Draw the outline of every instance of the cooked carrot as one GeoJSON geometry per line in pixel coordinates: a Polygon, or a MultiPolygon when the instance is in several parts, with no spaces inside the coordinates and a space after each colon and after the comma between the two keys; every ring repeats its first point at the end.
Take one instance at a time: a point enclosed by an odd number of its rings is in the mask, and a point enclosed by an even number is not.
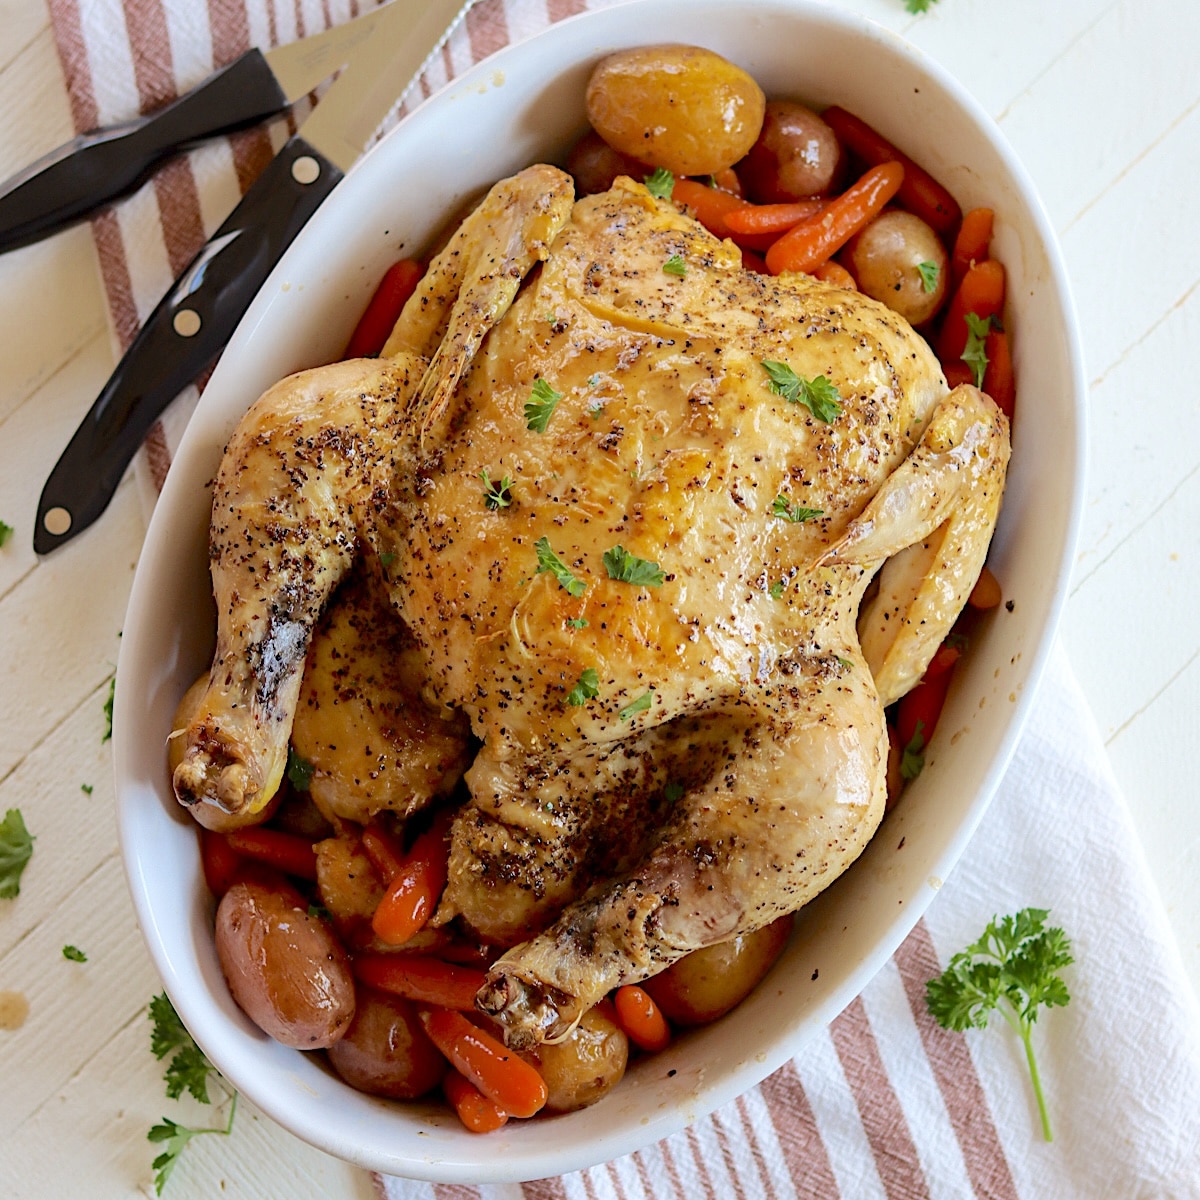
{"type": "Polygon", "coordinates": [[[764,204],[745,204],[741,207],[730,210],[725,217],[726,224],[733,234],[782,234],[797,224],[820,213],[825,206],[825,202],[817,198],[786,203],[764,204]]]}
{"type": "Polygon", "coordinates": [[[372,929],[381,940],[390,945],[401,946],[423,927],[433,914],[447,881],[449,847],[448,840],[452,816],[448,811],[438,814],[429,829],[416,838],[390,882],[372,918],[372,929]]]}
{"type": "Polygon", "coordinates": [[[767,264],[773,275],[788,271],[811,271],[830,257],[873,218],[895,194],[903,179],[904,168],[899,162],[887,162],[872,167],[844,192],[830,200],[818,215],[798,224],[778,239],[766,253],[767,264]]]}
{"type": "Polygon", "coordinates": [[[999,605],[1002,599],[1002,593],[998,580],[988,567],[984,566],[976,583],[968,598],[968,602],[973,608],[984,610],[995,608],[999,605]]]}
{"type": "Polygon", "coordinates": [[[387,887],[402,869],[405,861],[405,852],[399,840],[377,820],[372,820],[364,827],[361,838],[363,850],[371,862],[380,880],[387,887]]]}
{"type": "Polygon", "coordinates": [[[992,329],[985,340],[985,350],[988,360],[983,382],[983,389],[1011,421],[1014,415],[1015,403],[1015,383],[1009,338],[1005,331],[992,329]]]}
{"type": "Polygon", "coordinates": [[[830,258],[811,272],[815,277],[834,286],[849,290],[857,290],[857,284],[851,272],[841,264],[830,258]]]}
{"type": "Polygon", "coordinates": [[[953,666],[960,654],[957,648],[943,644],[935,655],[920,682],[898,702],[896,728],[902,748],[907,748],[920,728],[924,746],[928,744],[936,728],[948,691],[953,672],[953,666]]]}
{"type": "Polygon", "coordinates": [[[697,220],[716,236],[722,238],[730,237],[732,232],[727,225],[726,218],[728,213],[743,206],[745,202],[739,197],[686,178],[677,178],[673,184],[672,201],[689,208],[697,220]]]}
{"type": "Polygon", "coordinates": [[[459,1012],[440,1007],[420,1012],[420,1018],[430,1038],[458,1071],[483,1094],[511,1116],[531,1117],[545,1105],[547,1098],[546,1085],[538,1071],[495,1038],[469,1021],[459,1012]]]}
{"type": "Polygon", "coordinates": [[[900,162],[904,167],[904,179],[895,199],[900,205],[923,219],[943,236],[956,227],[961,218],[961,209],[951,194],[926,171],[865,122],[838,106],[831,106],[821,114],[846,148],[870,166],[886,162],[900,162]]]}
{"type": "Polygon", "coordinates": [[[416,260],[402,259],[393,264],[384,275],[371,298],[346,347],[343,358],[347,359],[379,355],[405,304],[415,291],[424,273],[424,266],[416,260]]]}
{"type": "Polygon", "coordinates": [[[313,881],[317,879],[316,856],[311,840],[277,830],[255,827],[249,827],[230,831],[224,835],[230,848],[238,854],[275,868],[286,874],[313,881]]]}
{"type": "Polygon", "coordinates": [[[206,883],[215,897],[220,898],[228,890],[244,860],[229,844],[225,837],[220,834],[199,826],[201,863],[206,883]]]}
{"type": "Polygon", "coordinates": [[[664,1049],[670,1040],[670,1030],[665,1018],[649,994],[637,985],[626,985],[617,989],[615,996],[615,1006],[620,1026],[626,1034],[639,1048],[652,1053],[664,1049]]]}
{"type": "Polygon", "coordinates": [[[932,678],[949,672],[961,656],[962,651],[959,646],[944,641],[938,648],[925,671],[924,678],[932,678]]]}
{"type": "Polygon", "coordinates": [[[960,359],[967,343],[969,331],[965,316],[969,313],[981,318],[999,317],[1003,309],[1005,294],[1005,269],[999,262],[990,259],[974,263],[967,271],[951,299],[944,315],[937,345],[938,356],[944,364],[960,359]]]}
{"type": "Polygon", "coordinates": [[[960,385],[974,383],[974,373],[969,365],[958,358],[952,362],[944,364],[943,368],[948,386],[952,389],[960,385]]]}
{"type": "Polygon", "coordinates": [[[440,961],[430,957],[407,953],[391,954],[360,954],[353,962],[354,975],[364,983],[420,1003],[437,1005],[449,1009],[467,1012],[474,1010],[476,995],[485,982],[486,974],[482,969],[440,961]]]}
{"type": "Polygon", "coordinates": [[[713,186],[741,198],[744,194],[739,177],[731,166],[713,175],[713,186]]]}
{"type": "Polygon", "coordinates": [[[751,249],[741,248],[743,268],[763,275],[769,274],[765,258],[751,249]]]}
{"type": "Polygon", "coordinates": [[[505,1125],[509,1119],[509,1115],[456,1070],[451,1070],[443,1080],[443,1090],[447,1100],[453,1107],[465,1127],[472,1133],[489,1133],[505,1125]]]}
{"type": "Polygon", "coordinates": [[[951,277],[956,287],[973,262],[982,261],[989,256],[989,248],[994,226],[994,213],[992,209],[980,207],[968,211],[963,217],[962,224],[955,239],[951,259],[951,277]]]}

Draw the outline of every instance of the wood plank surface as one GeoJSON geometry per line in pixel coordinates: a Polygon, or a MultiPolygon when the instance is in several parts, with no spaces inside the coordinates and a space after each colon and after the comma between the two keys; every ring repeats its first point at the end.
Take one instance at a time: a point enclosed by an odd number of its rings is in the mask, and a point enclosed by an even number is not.
{"type": "MultiPolygon", "coordinates": [[[[1200,581],[1200,295],[1200,226],[1193,212],[1200,139],[1200,13],[1193,0],[939,0],[925,16],[909,15],[902,0],[842,0],[909,38],[954,71],[1000,124],[1036,182],[1064,249],[1081,319],[1090,385],[1091,465],[1084,531],[1063,630],[1064,642],[1104,737],[1194,986],[1200,986],[1200,624],[1191,618],[1200,581]]],[[[19,806],[38,841],[18,901],[0,901],[0,988],[23,991],[31,1006],[25,1027],[0,1038],[0,1196],[32,1200],[82,1195],[92,1200],[152,1195],[148,1128],[165,1114],[186,1114],[164,1097],[160,1066],[149,1053],[146,1003],[159,986],[137,929],[121,869],[112,812],[111,756],[102,711],[144,525],[136,490],[128,478],[105,517],[67,552],[38,563],[29,544],[40,483],[112,367],[112,350],[90,233],[80,228],[0,258],[0,516],[17,530],[0,554],[0,812],[19,806]],[[88,952],[84,965],[61,957],[66,942],[88,952]]],[[[208,1137],[187,1152],[167,1194],[176,1197],[371,1197],[369,1176],[313,1150],[246,1106],[230,1142],[208,1137]]],[[[70,135],[69,111],[43,0],[0,1],[0,180],[70,135]]]]}

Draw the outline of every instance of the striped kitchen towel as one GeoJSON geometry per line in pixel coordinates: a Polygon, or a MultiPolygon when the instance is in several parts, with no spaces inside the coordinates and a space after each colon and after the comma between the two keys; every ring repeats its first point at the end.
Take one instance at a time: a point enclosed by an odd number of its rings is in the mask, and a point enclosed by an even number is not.
{"type": "MultiPolygon", "coordinates": [[[[1200,1017],[1091,718],[1060,650],[1050,665],[1025,735],[1001,788],[963,860],[914,932],[861,996],[773,1077],[679,1134],[625,1158],[562,1178],[480,1187],[377,1178],[378,1193],[389,1200],[662,1200],[769,1197],[1003,1200],[1200,1197],[1200,1017]],[[962,1035],[941,1031],[924,1008],[924,984],[994,916],[1030,905],[1045,907],[1073,938],[1077,963],[1067,971],[1073,1002],[1046,1014],[1036,1027],[1039,1060],[1057,1134],[1054,1143],[1042,1142],[1020,1045],[1003,1027],[962,1035]]],[[[79,131],[156,108],[253,45],[265,47],[326,28],[374,4],[369,0],[47,0],[79,131]]],[[[290,121],[282,120],[193,150],[158,173],[141,191],[92,220],[116,347],[122,350],[172,281],[289,134],[290,121]]],[[[406,102],[410,107],[501,46],[610,0],[479,0],[406,102]]],[[[198,393],[193,387],[153,430],[137,470],[152,501],[198,393]]],[[[865,0],[844,0],[845,7],[866,9],[865,0]]]]}

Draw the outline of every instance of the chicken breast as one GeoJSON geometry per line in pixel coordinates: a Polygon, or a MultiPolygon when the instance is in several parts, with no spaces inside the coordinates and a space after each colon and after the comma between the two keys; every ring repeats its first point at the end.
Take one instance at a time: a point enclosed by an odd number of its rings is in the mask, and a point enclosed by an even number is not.
{"type": "Polygon", "coordinates": [[[252,409],[226,456],[215,501],[213,570],[221,625],[210,700],[192,725],[175,784],[181,801],[250,809],[264,804],[295,705],[278,612],[300,655],[323,599],[357,553],[379,554],[395,609],[421,650],[427,701],[466,714],[481,746],[465,776],[471,798],[454,823],[449,884],[436,917],[509,949],[493,967],[478,1000],[518,1046],[560,1037],[611,987],[649,977],[689,951],[761,926],[802,905],[853,862],[883,816],[887,741],[882,706],[918,679],[978,576],[999,507],[1008,455],[1007,421],[986,396],[969,386],[949,394],[934,354],[903,320],[879,303],[802,276],[770,278],[742,270],[739,252],[630,179],[573,205],[569,177],[538,166],[498,185],[431,266],[378,363],[339,364],[287,380],[252,409]],[[278,543],[263,535],[266,497],[289,510],[278,543]],[[878,595],[859,621],[865,587],[889,558],[878,595]],[[242,520],[257,521],[253,540],[231,532],[242,520]]]}

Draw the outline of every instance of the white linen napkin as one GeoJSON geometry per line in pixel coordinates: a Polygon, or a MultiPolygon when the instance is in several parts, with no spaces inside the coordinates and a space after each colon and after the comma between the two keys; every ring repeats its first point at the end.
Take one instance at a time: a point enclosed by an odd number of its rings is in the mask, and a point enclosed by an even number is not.
{"type": "MultiPolygon", "coordinates": [[[[1054,655],[1014,761],[972,844],[922,922],[861,996],[788,1065],[745,1096],[657,1146],[591,1170],[556,1179],[479,1188],[378,1178],[380,1195],[391,1200],[560,1200],[692,1200],[697,1197],[912,1198],[1200,1198],[1200,1016],[1096,729],[1060,650],[1054,655]],[[1066,971],[1072,1003],[1044,1014],[1034,1033],[1056,1138],[1043,1143],[1020,1043],[1003,1025],[959,1035],[942,1031],[925,1010],[924,984],[995,915],[1031,905],[1046,908],[1071,937],[1077,962],[1066,971]]],[[[47,0],[79,131],[135,115],[170,99],[252,45],[267,46],[312,33],[373,6],[372,0],[209,0],[47,0]]],[[[131,198],[92,220],[117,346],[122,350],[168,286],[287,136],[287,121],[193,150],[131,198]]],[[[608,0],[480,0],[422,79],[412,105],[500,47],[608,0]]],[[[153,430],[137,467],[149,508],[198,394],[191,387],[153,430]]]]}

